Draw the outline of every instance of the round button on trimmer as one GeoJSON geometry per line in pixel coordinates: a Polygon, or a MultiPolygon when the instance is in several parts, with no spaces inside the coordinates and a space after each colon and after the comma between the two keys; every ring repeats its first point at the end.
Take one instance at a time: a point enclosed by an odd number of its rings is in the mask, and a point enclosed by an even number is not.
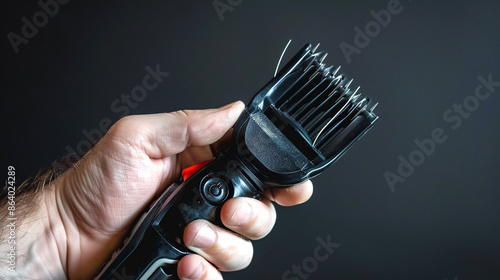
{"type": "Polygon", "coordinates": [[[215,196],[219,196],[222,193],[221,188],[223,188],[223,186],[221,185],[213,185],[211,186],[210,187],[210,191],[211,195],[215,196]]]}
{"type": "Polygon", "coordinates": [[[229,192],[229,187],[227,182],[221,178],[217,177],[209,177],[202,180],[201,192],[207,201],[213,204],[218,204],[223,203],[227,199],[229,192]]]}

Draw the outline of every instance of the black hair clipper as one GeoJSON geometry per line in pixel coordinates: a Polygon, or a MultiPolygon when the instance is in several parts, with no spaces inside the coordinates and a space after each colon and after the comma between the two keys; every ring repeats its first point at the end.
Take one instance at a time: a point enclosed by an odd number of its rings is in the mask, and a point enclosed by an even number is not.
{"type": "Polygon", "coordinates": [[[176,264],[184,255],[192,253],[183,244],[183,231],[188,223],[197,219],[205,219],[224,228],[220,218],[221,205],[230,198],[239,196],[259,198],[261,193],[268,187],[284,187],[300,183],[319,174],[341,157],[355,142],[369,130],[378,118],[372,111],[376,105],[371,105],[368,99],[349,89],[350,82],[346,83],[344,77],[322,63],[327,53],[317,52],[307,43],[279,73],[256,94],[235,125],[230,146],[218,152],[214,159],[203,166],[198,165],[185,171],[180,181],[167,188],[161,196],[152,203],[144,214],[140,217],[124,243],[102,270],[96,279],[176,279],[176,264]]]}

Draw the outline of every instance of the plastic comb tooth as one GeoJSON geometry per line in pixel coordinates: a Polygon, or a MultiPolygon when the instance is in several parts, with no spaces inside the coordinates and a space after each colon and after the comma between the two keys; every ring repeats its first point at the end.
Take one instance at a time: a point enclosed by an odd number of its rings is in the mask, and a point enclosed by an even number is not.
{"type": "MultiPolygon", "coordinates": [[[[354,79],[346,81],[345,77],[337,74],[342,66],[337,67],[332,72],[333,66],[327,66],[324,62],[328,54],[321,51],[317,51],[319,44],[310,50],[298,67],[303,69],[302,73],[287,89],[282,92],[280,97],[275,100],[274,107],[281,114],[292,120],[292,123],[308,142],[310,146],[315,148],[320,152],[326,151],[333,138],[338,137],[348,126],[360,126],[357,130],[352,128],[358,135],[349,138],[345,138],[345,142],[354,142],[378,119],[372,112],[378,104],[372,105],[369,110],[369,99],[364,98],[360,101],[359,87],[353,92],[350,88],[354,79]],[[358,115],[368,121],[353,124],[358,115]]],[[[339,143],[349,147],[352,143],[339,143]]],[[[330,157],[336,156],[331,154],[325,156],[330,157]]]]}

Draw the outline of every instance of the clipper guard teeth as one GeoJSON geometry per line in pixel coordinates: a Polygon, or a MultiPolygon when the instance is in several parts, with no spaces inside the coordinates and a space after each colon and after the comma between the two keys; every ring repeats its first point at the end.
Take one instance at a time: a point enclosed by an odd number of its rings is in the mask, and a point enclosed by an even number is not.
{"type": "MultiPolygon", "coordinates": [[[[373,111],[377,104],[373,104],[367,97],[363,98],[359,92],[359,86],[354,90],[350,88],[353,80],[348,81],[342,74],[338,74],[340,67],[327,66],[324,62],[327,52],[316,52],[318,45],[314,49],[307,43],[274,78],[255,95],[247,109],[249,117],[238,123],[236,127],[240,134],[236,134],[237,146],[247,146],[248,161],[264,174],[264,180],[272,181],[272,184],[281,184],[272,178],[290,176],[296,180],[286,180],[287,184],[296,183],[317,175],[337,160],[362,136],[369,130],[378,118],[373,111]],[[247,129],[249,123],[252,131],[241,139],[241,129],[247,129]]],[[[239,152],[246,152],[242,148],[239,152]]]]}

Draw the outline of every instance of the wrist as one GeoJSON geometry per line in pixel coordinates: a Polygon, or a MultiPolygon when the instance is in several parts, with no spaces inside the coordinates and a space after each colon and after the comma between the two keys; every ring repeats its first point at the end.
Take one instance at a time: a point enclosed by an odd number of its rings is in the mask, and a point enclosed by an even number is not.
{"type": "MultiPolygon", "coordinates": [[[[13,232],[7,228],[2,229],[2,242],[0,245],[0,254],[7,257],[10,252],[9,263],[2,262],[2,267],[0,271],[2,279],[62,279],[66,278],[62,263],[61,257],[65,257],[66,247],[66,239],[64,227],[58,214],[55,205],[54,193],[49,186],[46,190],[34,195],[27,199],[20,198],[18,211],[19,217],[13,223],[15,229],[13,232]],[[8,235],[15,234],[15,238],[8,239],[8,235]],[[15,252],[14,256],[11,252],[15,252]]],[[[11,222],[4,222],[5,228],[11,222]]]]}

